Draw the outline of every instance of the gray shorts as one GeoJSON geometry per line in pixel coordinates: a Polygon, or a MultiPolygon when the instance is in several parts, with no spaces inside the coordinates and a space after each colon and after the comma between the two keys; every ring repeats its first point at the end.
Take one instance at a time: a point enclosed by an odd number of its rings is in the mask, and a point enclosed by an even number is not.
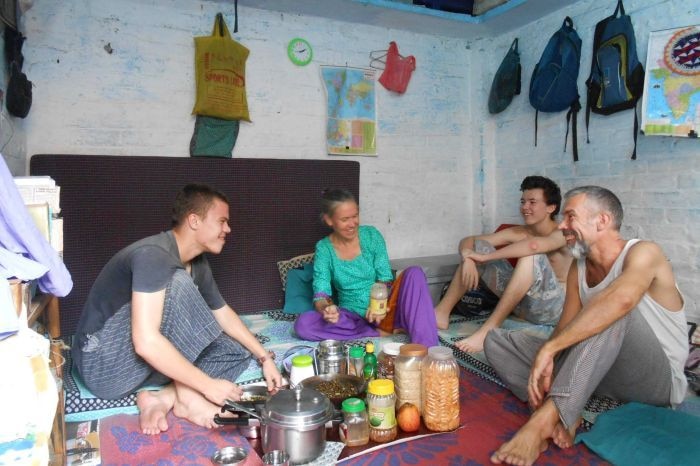
{"type": "MultiPolygon", "coordinates": [[[[565,291],[558,280],[546,254],[535,254],[533,258],[533,282],[526,294],[513,311],[515,315],[528,321],[538,324],[555,325],[558,321],[562,311],[565,297],[565,291]]],[[[493,293],[500,297],[503,293],[513,275],[514,268],[505,258],[478,265],[478,270],[482,281],[493,293]]],[[[475,253],[485,254],[495,251],[494,247],[485,240],[476,240],[474,246],[475,253]]]]}

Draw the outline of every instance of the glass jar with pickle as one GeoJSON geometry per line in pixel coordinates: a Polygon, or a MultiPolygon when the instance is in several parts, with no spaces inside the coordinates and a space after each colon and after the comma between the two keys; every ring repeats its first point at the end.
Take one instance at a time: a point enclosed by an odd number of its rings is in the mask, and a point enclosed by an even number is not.
{"type": "Polygon", "coordinates": [[[399,355],[400,348],[404,343],[396,342],[391,342],[384,344],[377,359],[377,377],[393,380],[395,370],[394,366],[396,357],[399,355]]]}

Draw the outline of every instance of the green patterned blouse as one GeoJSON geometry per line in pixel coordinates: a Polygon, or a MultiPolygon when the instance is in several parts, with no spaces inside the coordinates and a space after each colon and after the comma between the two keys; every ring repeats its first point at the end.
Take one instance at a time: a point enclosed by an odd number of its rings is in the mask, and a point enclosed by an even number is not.
{"type": "Polygon", "coordinates": [[[338,257],[329,237],[322,238],[316,245],[314,260],[314,270],[313,279],[314,301],[320,300],[333,295],[334,290],[337,297],[337,304],[341,307],[347,309],[364,317],[369,304],[371,285],[377,281],[391,282],[393,278],[385,242],[381,234],[374,226],[359,226],[359,235],[361,254],[351,260],[343,260],[338,257]]]}

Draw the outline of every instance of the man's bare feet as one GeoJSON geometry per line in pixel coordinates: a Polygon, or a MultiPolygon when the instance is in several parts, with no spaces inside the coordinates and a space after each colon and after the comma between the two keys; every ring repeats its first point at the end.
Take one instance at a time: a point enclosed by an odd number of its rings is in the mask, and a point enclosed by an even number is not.
{"type": "Polygon", "coordinates": [[[552,437],[555,425],[559,422],[558,412],[553,402],[548,399],[539,409],[535,411],[526,424],[517,432],[513,438],[504,444],[492,455],[490,459],[492,463],[500,464],[502,463],[523,466],[530,466],[536,461],[540,454],[546,450],[548,446],[548,439],[552,437]]]}
{"type": "Polygon", "coordinates": [[[172,384],[158,391],[142,391],[137,394],[136,401],[139,411],[139,416],[140,426],[143,433],[149,435],[155,435],[167,430],[168,426],[166,418],[167,414],[173,406],[175,402],[175,392],[172,384]]]}
{"type": "Polygon", "coordinates": [[[181,384],[176,384],[176,399],[173,408],[173,412],[177,417],[184,418],[195,424],[209,429],[220,427],[214,422],[214,418],[217,413],[225,417],[231,413],[221,414],[221,407],[210,402],[199,393],[188,387],[181,384]]]}
{"type": "Polygon", "coordinates": [[[575,437],[577,428],[578,428],[582,421],[582,418],[580,418],[567,430],[564,425],[560,422],[555,426],[554,431],[552,437],[553,441],[559,448],[564,449],[572,447],[575,437]]]}
{"type": "Polygon", "coordinates": [[[448,329],[450,321],[450,317],[451,309],[446,309],[446,306],[442,306],[439,304],[435,309],[437,328],[444,330],[448,329]]]}
{"type": "Polygon", "coordinates": [[[484,341],[486,336],[489,330],[482,327],[476,332],[472,335],[466,338],[459,340],[454,345],[459,349],[464,352],[470,353],[474,353],[483,351],[484,341]]]}

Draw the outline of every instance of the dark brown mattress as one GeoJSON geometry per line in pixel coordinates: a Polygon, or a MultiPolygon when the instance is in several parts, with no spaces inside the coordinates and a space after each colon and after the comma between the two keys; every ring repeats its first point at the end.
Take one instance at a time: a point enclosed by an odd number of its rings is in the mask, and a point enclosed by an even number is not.
{"type": "Polygon", "coordinates": [[[231,233],[221,255],[209,257],[215,278],[226,301],[240,313],[279,309],[284,303],[276,262],[312,251],[316,242],[329,232],[319,220],[320,196],[325,188],[344,187],[359,196],[359,163],[355,161],[331,160],[212,158],[74,155],[41,154],[31,157],[30,175],[50,175],[61,188],[61,213],[64,219],[64,261],[74,280],[73,292],[60,300],[62,331],[65,336],[73,333],[84,301],[94,280],[104,264],[118,250],[134,241],[170,228],[170,211],[176,192],[187,182],[206,182],[222,190],[230,199],[231,233]]]}

